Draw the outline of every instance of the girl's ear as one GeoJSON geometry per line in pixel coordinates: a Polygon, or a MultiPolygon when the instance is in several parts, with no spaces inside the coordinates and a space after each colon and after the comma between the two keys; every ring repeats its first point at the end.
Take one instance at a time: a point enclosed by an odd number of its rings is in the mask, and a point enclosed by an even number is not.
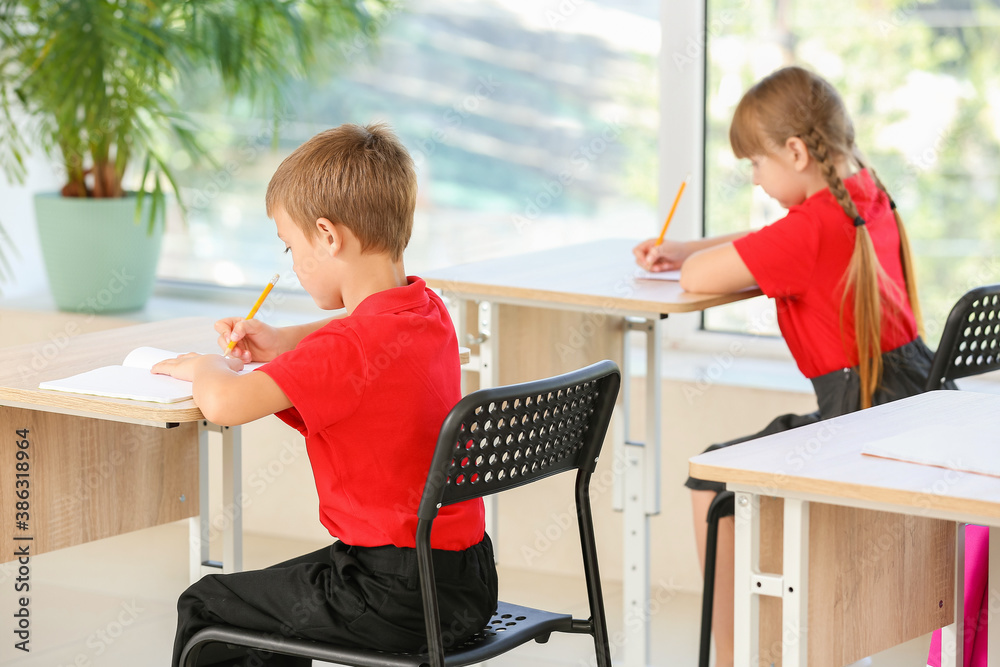
{"type": "Polygon", "coordinates": [[[809,165],[812,159],[806,146],[802,139],[794,135],[786,140],[785,146],[792,158],[792,164],[796,171],[804,171],[809,165]]]}
{"type": "Polygon", "coordinates": [[[343,246],[343,228],[326,218],[318,218],[315,223],[317,229],[319,233],[317,242],[323,250],[332,256],[335,256],[343,246]]]}

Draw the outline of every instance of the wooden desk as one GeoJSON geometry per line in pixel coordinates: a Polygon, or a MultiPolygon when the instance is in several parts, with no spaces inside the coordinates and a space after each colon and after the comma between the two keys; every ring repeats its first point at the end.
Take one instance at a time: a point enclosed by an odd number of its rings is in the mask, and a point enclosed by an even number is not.
{"type": "MultiPolygon", "coordinates": [[[[756,288],[727,296],[685,293],[677,282],[635,280],[637,270],[631,250],[637,241],[618,239],[601,241],[473,263],[424,273],[425,282],[459,307],[457,320],[461,344],[471,343],[479,347],[471,365],[479,371],[480,387],[498,386],[558,374],[608,357],[622,364],[624,377],[622,401],[623,429],[614,439],[616,468],[625,471],[615,480],[615,508],[624,512],[624,576],[626,665],[635,667],[648,665],[649,551],[649,516],[659,513],[660,423],[658,410],[646,410],[645,443],[630,436],[631,395],[628,381],[634,364],[626,344],[629,331],[646,336],[645,405],[660,406],[661,348],[659,341],[660,322],[670,313],[691,312],[760,295],[756,288]]],[[[495,518],[490,533],[496,534],[495,518]]]]}
{"type": "Polygon", "coordinates": [[[5,561],[14,553],[11,544],[24,544],[28,536],[32,555],[186,518],[191,519],[191,579],[197,579],[209,567],[229,572],[242,570],[240,428],[219,427],[206,421],[192,399],[169,405],[40,390],[37,384],[106,365],[120,364],[129,351],[144,344],[179,351],[216,352],[216,335],[208,318],[190,318],[127,327],[0,349],[0,462],[0,492],[4,510],[0,519],[5,561]],[[209,563],[208,474],[208,444],[210,432],[221,433],[223,449],[224,563],[209,563]],[[18,525],[11,500],[15,498],[16,431],[25,429],[28,435],[29,511],[27,523],[18,525]]]}
{"type": "MultiPolygon", "coordinates": [[[[948,423],[976,425],[985,445],[996,442],[1000,396],[967,392],[935,391],[695,457],[690,460],[690,473],[700,478],[725,482],[736,494],[736,665],[781,664],[787,666],[840,666],[948,624],[944,637],[946,665],[962,665],[962,632],[964,531],[956,530],[956,522],[1000,526],[1000,480],[992,477],[860,455],[865,443],[892,435],[910,435],[915,442],[925,438],[930,427],[948,423]],[[779,610],[779,623],[765,616],[779,610]]],[[[990,530],[990,601],[1000,590],[1000,530],[990,530]]],[[[998,623],[990,623],[990,644],[996,645],[998,623]]],[[[1000,666],[1000,656],[991,649],[989,665],[1000,666]]]]}

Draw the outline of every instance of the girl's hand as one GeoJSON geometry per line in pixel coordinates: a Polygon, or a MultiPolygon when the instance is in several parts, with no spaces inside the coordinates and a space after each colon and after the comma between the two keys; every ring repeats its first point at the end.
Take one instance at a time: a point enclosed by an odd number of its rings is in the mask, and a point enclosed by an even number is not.
{"type": "Polygon", "coordinates": [[[151,373],[168,375],[181,380],[193,381],[196,367],[203,363],[217,363],[210,358],[220,359],[232,370],[237,371],[242,370],[244,364],[240,359],[236,358],[225,359],[216,355],[202,355],[195,353],[186,353],[172,359],[167,359],[156,364],[151,369],[151,373]]]}
{"type": "Polygon", "coordinates": [[[234,348],[229,352],[229,356],[237,358],[246,364],[252,361],[261,362],[271,361],[287,348],[285,347],[281,329],[266,324],[257,319],[249,320],[233,317],[219,320],[215,324],[215,330],[220,334],[218,343],[224,353],[231,340],[237,342],[234,348]]]}
{"type": "Polygon", "coordinates": [[[662,244],[656,246],[656,238],[650,238],[633,247],[633,251],[637,264],[648,271],[657,272],[680,269],[683,263],[689,254],[686,243],[665,240],[662,244]]]}

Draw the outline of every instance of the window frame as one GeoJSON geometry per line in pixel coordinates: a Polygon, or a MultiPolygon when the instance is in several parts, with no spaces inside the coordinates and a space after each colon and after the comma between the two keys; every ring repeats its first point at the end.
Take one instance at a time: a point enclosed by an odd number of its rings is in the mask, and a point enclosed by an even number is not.
{"type": "MultiPolygon", "coordinates": [[[[706,0],[679,3],[671,0],[661,0],[660,10],[661,44],[659,59],[659,163],[657,211],[661,220],[665,218],[679,183],[688,175],[692,176],[670,228],[671,237],[678,239],[696,239],[705,237],[705,180],[707,40],[733,19],[728,11],[710,19],[706,0]]],[[[666,322],[663,345],[669,348],[711,353],[727,351],[736,346],[750,356],[793,361],[782,337],[762,336],[704,329],[703,313],[671,316],[666,322]]]]}

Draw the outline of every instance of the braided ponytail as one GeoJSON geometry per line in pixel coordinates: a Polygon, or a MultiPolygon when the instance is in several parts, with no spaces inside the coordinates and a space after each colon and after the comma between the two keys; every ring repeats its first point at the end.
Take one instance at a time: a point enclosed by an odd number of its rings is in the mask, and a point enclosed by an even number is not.
{"type": "Polygon", "coordinates": [[[859,369],[862,409],[871,407],[874,394],[880,382],[882,370],[881,349],[881,298],[879,286],[884,276],[867,227],[838,173],[825,141],[819,131],[814,127],[800,137],[816,160],[832,194],[845,213],[855,223],[855,245],[844,279],[845,288],[841,300],[841,322],[843,322],[843,310],[848,294],[854,294],[854,325],[859,369]]]}
{"type": "MultiPolygon", "coordinates": [[[[771,154],[776,146],[784,146],[789,138],[799,137],[815,160],[830,191],[847,216],[855,225],[855,246],[843,279],[844,289],[841,301],[841,328],[843,332],[843,312],[848,296],[853,296],[854,328],[860,379],[861,408],[871,407],[882,373],[881,330],[883,307],[895,307],[894,299],[888,297],[892,290],[900,291],[881,267],[868,229],[837,170],[839,161],[854,159],[860,168],[866,167],[854,144],[854,129],[840,96],[826,80],[800,67],[785,67],[773,73],[756,84],[744,95],[736,109],[730,129],[730,143],[738,159],[771,154]]],[[[899,232],[901,258],[909,303],[921,331],[922,325],[908,240],[899,215],[893,207],[899,232]]],[[[878,187],[884,192],[884,187],[873,171],[868,169],[878,187]]]]}
{"type": "Polygon", "coordinates": [[[868,170],[876,185],[887,197],[896,222],[900,241],[900,256],[907,296],[911,309],[915,319],[919,335],[924,336],[924,325],[917,291],[915,274],[911,250],[906,230],[901,217],[894,201],[872,167],[868,165],[860,151],[855,146],[853,156],[860,167],[868,170]]]}

